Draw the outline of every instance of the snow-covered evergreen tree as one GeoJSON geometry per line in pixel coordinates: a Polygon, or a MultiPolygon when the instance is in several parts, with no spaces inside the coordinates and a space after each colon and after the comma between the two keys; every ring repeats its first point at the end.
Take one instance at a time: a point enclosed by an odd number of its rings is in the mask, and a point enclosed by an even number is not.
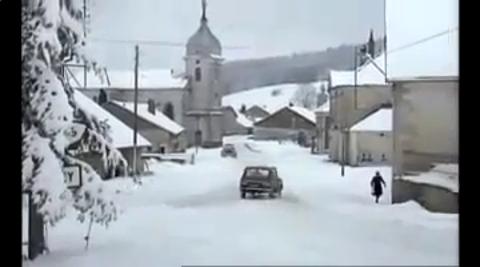
{"type": "Polygon", "coordinates": [[[72,60],[87,62],[83,52],[84,44],[82,26],[82,0],[31,0],[23,3],[22,16],[22,188],[32,192],[33,198],[45,220],[53,224],[63,217],[68,206],[73,206],[79,213],[79,219],[83,221],[86,215],[95,222],[106,225],[116,219],[117,211],[115,204],[110,198],[110,192],[94,169],[85,162],[78,160],[70,148],[101,154],[105,167],[110,168],[121,166],[126,169],[126,162],[121,155],[111,144],[108,125],[99,121],[76,103],[73,90],[64,79],[63,68],[65,63],[72,60]],[[72,191],[67,188],[64,180],[63,167],[72,164],[80,165],[83,173],[83,185],[78,189],[72,191]],[[84,134],[75,139],[69,134],[78,129],[84,130],[84,134]]]}

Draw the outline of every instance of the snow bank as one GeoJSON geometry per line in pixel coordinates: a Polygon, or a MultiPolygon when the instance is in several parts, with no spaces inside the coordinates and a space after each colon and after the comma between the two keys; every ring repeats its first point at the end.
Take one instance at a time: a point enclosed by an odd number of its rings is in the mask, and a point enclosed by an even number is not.
{"type": "Polygon", "coordinates": [[[382,108],[372,114],[358,123],[351,127],[350,131],[380,131],[384,132],[388,131],[392,131],[393,125],[393,116],[391,108],[382,108]]]}
{"type": "Polygon", "coordinates": [[[402,177],[402,179],[417,183],[433,185],[441,187],[449,190],[457,194],[459,189],[458,176],[458,164],[437,164],[428,172],[422,173],[417,176],[406,176],[402,177]]]}
{"type": "Polygon", "coordinates": [[[458,164],[435,164],[434,168],[431,170],[433,171],[445,173],[450,174],[458,175],[458,164]]]}
{"type": "Polygon", "coordinates": [[[420,1],[412,0],[387,0],[386,4],[387,36],[387,75],[389,79],[416,78],[421,77],[444,76],[458,76],[458,0],[424,0],[420,1]],[[445,32],[449,32],[442,35],[437,35],[445,32]]]}
{"type": "MultiPolygon", "coordinates": [[[[137,103],[137,112],[138,116],[171,133],[177,135],[184,131],[184,128],[169,118],[164,114],[156,109],[155,115],[148,111],[148,104],[144,103],[137,103]]],[[[129,102],[111,101],[115,104],[127,110],[133,114],[134,112],[134,102],[129,102]]]]}
{"type": "Polygon", "coordinates": [[[450,176],[444,175],[439,173],[430,172],[426,173],[423,173],[417,176],[403,176],[402,179],[405,180],[416,183],[432,185],[441,187],[449,190],[455,193],[458,193],[458,181],[459,180],[450,178],[450,176]]]}
{"type": "MultiPolygon", "coordinates": [[[[99,121],[105,121],[110,127],[110,136],[112,139],[112,143],[116,148],[133,147],[133,130],[126,125],[118,119],[113,115],[101,107],[96,103],[92,100],[77,90],[74,91],[74,97],[77,102],[79,106],[93,114],[97,117],[99,121]]],[[[142,136],[139,133],[137,136],[137,145],[142,146],[150,146],[151,144],[142,136]]]]}

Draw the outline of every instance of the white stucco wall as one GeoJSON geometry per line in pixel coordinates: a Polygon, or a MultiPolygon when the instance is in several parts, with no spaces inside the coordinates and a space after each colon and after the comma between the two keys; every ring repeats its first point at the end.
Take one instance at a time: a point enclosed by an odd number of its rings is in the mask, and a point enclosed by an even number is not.
{"type": "Polygon", "coordinates": [[[409,171],[427,171],[432,162],[458,162],[458,83],[458,79],[445,80],[401,81],[395,83],[393,92],[394,106],[393,112],[394,136],[394,164],[393,173],[395,177],[409,171]]]}
{"type": "Polygon", "coordinates": [[[392,133],[390,132],[359,131],[354,131],[349,133],[350,142],[349,143],[349,164],[353,166],[367,165],[374,164],[374,165],[383,164],[387,165],[390,164],[392,156],[392,149],[393,145],[392,140],[392,133]],[[372,162],[362,162],[363,153],[367,158],[371,155],[372,162]],[[383,155],[385,156],[385,160],[383,159],[383,155]]]}
{"type": "Polygon", "coordinates": [[[318,153],[327,153],[328,151],[331,137],[329,135],[329,125],[328,121],[330,120],[328,112],[316,112],[316,149],[318,153]]]}
{"type": "Polygon", "coordinates": [[[353,86],[343,86],[332,88],[332,92],[330,94],[330,115],[334,124],[344,127],[349,128],[359,121],[363,117],[381,104],[392,103],[392,92],[390,86],[370,86],[357,86],[356,101],[355,100],[355,91],[353,86]]]}
{"type": "Polygon", "coordinates": [[[342,140],[345,139],[346,144],[345,159],[348,161],[350,152],[348,144],[350,140],[348,136],[343,138],[339,130],[341,128],[349,128],[362,119],[368,114],[377,109],[383,104],[387,104],[392,103],[392,91],[391,86],[375,85],[365,85],[357,87],[357,98],[355,102],[355,91],[353,86],[341,86],[332,88],[330,95],[330,116],[332,120],[329,152],[329,156],[331,160],[336,161],[340,160],[342,156],[342,140]]]}

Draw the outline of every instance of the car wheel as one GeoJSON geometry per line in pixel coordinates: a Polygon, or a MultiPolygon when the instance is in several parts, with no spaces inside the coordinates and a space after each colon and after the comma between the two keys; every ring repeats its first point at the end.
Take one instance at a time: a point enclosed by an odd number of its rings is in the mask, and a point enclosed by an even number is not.
{"type": "Polygon", "coordinates": [[[246,195],[246,194],[243,190],[241,193],[241,198],[244,199],[245,199],[246,195]]]}

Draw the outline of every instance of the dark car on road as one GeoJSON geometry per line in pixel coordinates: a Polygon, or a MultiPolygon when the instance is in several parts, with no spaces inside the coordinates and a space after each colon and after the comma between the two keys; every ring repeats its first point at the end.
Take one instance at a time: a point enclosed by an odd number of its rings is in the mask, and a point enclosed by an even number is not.
{"type": "Polygon", "coordinates": [[[224,157],[230,156],[231,157],[235,158],[237,157],[237,153],[234,145],[232,144],[225,144],[222,149],[221,152],[221,156],[224,157]]]}
{"type": "Polygon", "coordinates": [[[280,197],[283,189],[283,181],[278,175],[277,169],[275,167],[257,166],[251,166],[245,168],[240,182],[240,189],[241,197],[245,198],[247,193],[254,195],[263,193],[267,193],[271,199],[277,196],[280,197]]]}

